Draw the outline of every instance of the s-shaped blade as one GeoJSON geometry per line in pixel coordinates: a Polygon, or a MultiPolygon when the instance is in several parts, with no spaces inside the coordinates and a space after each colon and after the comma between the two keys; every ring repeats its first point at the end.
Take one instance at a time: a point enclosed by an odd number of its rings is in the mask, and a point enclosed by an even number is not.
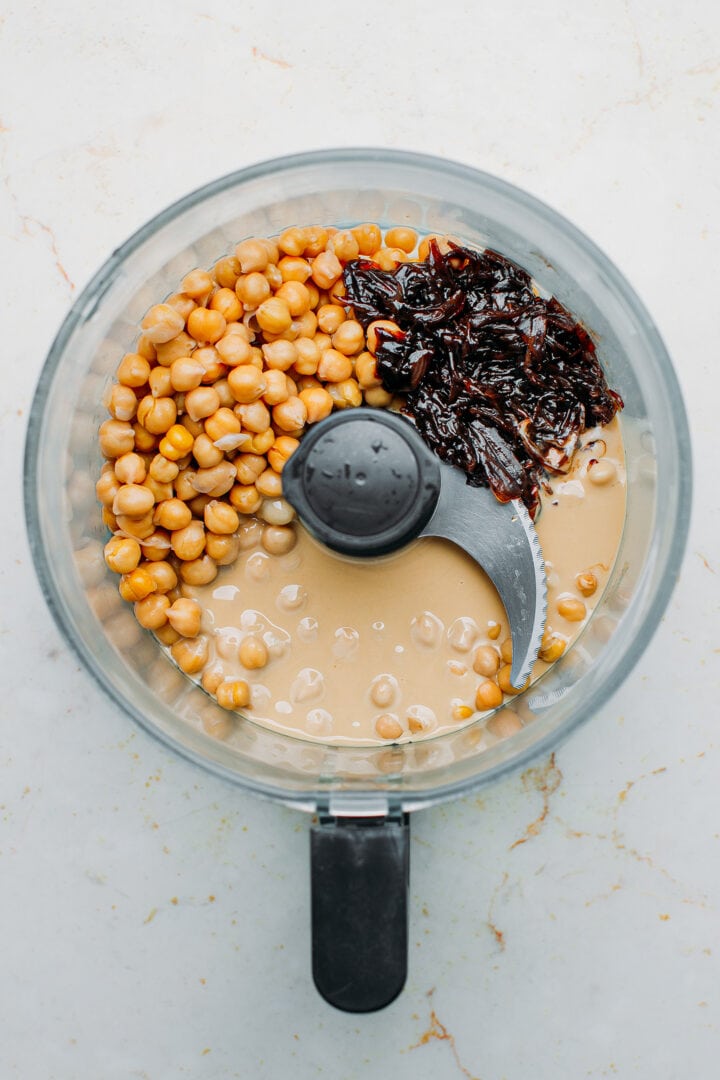
{"type": "Polygon", "coordinates": [[[488,489],[469,487],[462,472],[439,461],[428,449],[410,423],[398,415],[382,410],[360,408],[333,414],[310,430],[283,469],[283,493],[309,531],[328,547],[343,554],[361,557],[379,556],[397,550],[419,536],[444,537],[462,548],[483,568],[497,590],[507,612],[513,650],[510,680],[515,688],[522,688],[536,659],[544,629],[546,608],[546,575],[538,538],[526,509],[518,500],[501,505],[488,489]]]}

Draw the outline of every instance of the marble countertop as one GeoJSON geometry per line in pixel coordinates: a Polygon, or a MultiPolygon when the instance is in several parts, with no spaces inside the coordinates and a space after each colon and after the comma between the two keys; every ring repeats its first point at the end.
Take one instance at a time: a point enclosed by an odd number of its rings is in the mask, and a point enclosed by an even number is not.
{"type": "Polygon", "coordinates": [[[3,524],[0,534],[0,944],[3,972],[0,1077],[27,1080],[326,1077],[342,1080],[431,1077],[509,1080],[616,1077],[649,1080],[714,1076],[720,1051],[720,846],[718,716],[720,649],[720,502],[716,477],[719,372],[716,350],[720,150],[720,15],[711,0],[675,5],[647,0],[610,0],[601,6],[552,0],[539,5],[373,0],[337,11],[312,5],[136,0],[117,6],[6,4],[0,19],[0,209],[4,355],[0,400],[3,524]],[[595,717],[553,756],[477,797],[418,814],[413,818],[409,979],[402,997],[380,1014],[348,1017],[331,1009],[316,995],[310,977],[307,819],[257,800],[193,768],[138,730],[102,695],[61,638],[40,596],[26,544],[21,499],[21,464],[26,417],[46,350],[68,307],[95,269],[129,233],[172,200],[229,170],[281,153],[333,145],[372,144],[423,150],[476,165],[524,187],[568,216],[610,255],[645,300],[675,360],[693,430],[697,500],[682,574],[660,629],[633,673],[595,717]]]}

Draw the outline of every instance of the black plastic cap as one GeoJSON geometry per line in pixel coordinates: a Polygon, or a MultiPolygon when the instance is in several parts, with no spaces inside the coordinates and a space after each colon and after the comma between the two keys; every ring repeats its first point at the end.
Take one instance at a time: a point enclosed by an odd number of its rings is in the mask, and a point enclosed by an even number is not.
{"type": "Polygon", "coordinates": [[[335,551],[352,556],[378,556],[394,551],[417,537],[430,519],[437,503],[440,490],[440,465],[409,422],[396,414],[375,409],[359,408],[332,415],[310,430],[283,469],[283,495],[296,511],[301,521],[317,539],[335,551]]]}

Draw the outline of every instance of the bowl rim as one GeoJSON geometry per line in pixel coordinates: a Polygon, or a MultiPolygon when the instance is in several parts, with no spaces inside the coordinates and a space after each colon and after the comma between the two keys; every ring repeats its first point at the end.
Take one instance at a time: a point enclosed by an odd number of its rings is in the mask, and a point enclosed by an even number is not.
{"type": "MultiPolygon", "coordinates": [[[[307,166],[362,162],[434,170],[470,183],[481,181],[485,187],[524,203],[528,209],[554,227],[560,226],[632,308],[634,316],[642,323],[658,363],[663,367],[667,393],[675,402],[675,435],[687,471],[677,496],[677,510],[672,537],[666,552],[663,574],[646,609],[642,624],[644,633],[636,635],[613,667],[613,694],[625,681],[652,639],[673,592],[687,543],[692,501],[692,452],[688,421],[681,390],[670,356],[649,312],[627,279],[597,244],[558,210],[516,185],[483,170],[435,155],[378,147],[345,147],[303,152],[271,158],[234,171],[198,187],[161,210],[132,233],[94,273],[72,305],[54,337],[38,379],[28,419],[24,455],[23,492],[26,530],[34,566],[46,603],[62,635],[108,697],[146,732],[189,762],[242,789],[299,809],[313,811],[334,789],[319,787],[298,792],[241,775],[230,767],[194,752],[141,714],[113,688],[102,667],[82,643],[59,598],[39,526],[38,435],[53,378],[74,329],[100,299],[126,259],[164,227],[208,198],[242,183],[307,166]]],[[[499,780],[553,750],[596,713],[608,698],[608,687],[594,689],[583,708],[574,717],[487,772],[428,788],[398,794],[404,810],[411,811],[465,796],[499,780]]],[[[354,804],[366,793],[376,800],[381,790],[350,791],[354,804]]],[[[390,789],[382,791],[392,801],[390,789]]]]}

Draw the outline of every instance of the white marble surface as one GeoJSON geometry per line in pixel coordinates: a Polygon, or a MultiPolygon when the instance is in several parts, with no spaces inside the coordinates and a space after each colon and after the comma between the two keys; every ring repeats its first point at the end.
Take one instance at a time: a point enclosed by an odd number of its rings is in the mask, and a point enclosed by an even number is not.
{"type": "Polygon", "coordinates": [[[3,352],[0,410],[3,521],[0,566],[0,954],[2,958],[0,1077],[27,1080],[323,1077],[468,1077],[497,1080],[621,1077],[648,1080],[715,1076],[720,1052],[718,718],[720,523],[717,474],[720,15],[713,0],[508,3],[408,0],[341,5],[128,0],[121,5],[10,3],[0,14],[0,204],[3,352]],[[20,496],[24,425],[45,351],[72,298],[116,245],[166,203],[224,172],[278,153],[332,145],[382,144],[445,154],[515,181],[566,214],[606,250],[644,297],[675,359],[692,421],[698,499],[682,576],[661,628],[632,676],[589,724],[536,772],[510,778],[484,796],[422,813],[413,820],[410,974],[403,997],[379,1015],[339,1015],[319,999],[310,980],[306,819],[256,800],[195,770],[142,734],[98,691],[61,639],[39,595],[25,539],[20,496]]]}

